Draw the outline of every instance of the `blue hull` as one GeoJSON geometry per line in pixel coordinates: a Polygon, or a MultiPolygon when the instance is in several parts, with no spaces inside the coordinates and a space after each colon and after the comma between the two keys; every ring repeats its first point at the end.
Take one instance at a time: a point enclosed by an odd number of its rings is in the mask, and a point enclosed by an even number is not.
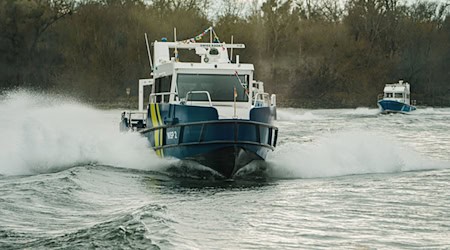
{"type": "Polygon", "coordinates": [[[256,108],[250,110],[250,120],[236,119],[218,119],[217,109],[209,107],[200,107],[171,104],[150,104],[147,124],[149,124],[148,128],[140,131],[147,138],[159,157],[172,157],[184,160],[193,160],[216,171],[226,178],[231,178],[243,167],[254,160],[265,160],[267,154],[275,148],[276,144],[278,129],[269,124],[273,113],[268,107],[256,108]]]}
{"type": "Polygon", "coordinates": [[[381,100],[377,102],[380,109],[381,113],[385,113],[383,114],[390,113],[408,113],[412,111],[416,110],[416,107],[400,102],[396,101],[388,100],[381,100]]]}

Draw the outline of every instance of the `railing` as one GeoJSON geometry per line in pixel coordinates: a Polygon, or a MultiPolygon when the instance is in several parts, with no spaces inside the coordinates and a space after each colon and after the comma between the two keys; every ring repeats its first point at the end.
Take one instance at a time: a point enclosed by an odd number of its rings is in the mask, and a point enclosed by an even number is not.
{"type": "Polygon", "coordinates": [[[272,94],[270,100],[270,105],[272,106],[276,106],[276,95],[274,94],[272,94]]]}
{"type": "MultiPolygon", "coordinates": [[[[211,94],[207,91],[190,91],[186,93],[185,101],[188,102],[189,100],[189,96],[193,94],[206,94],[206,95],[208,99],[210,107],[211,106],[213,106],[212,103],[210,95],[211,94]]],[[[191,103],[192,105],[192,101],[191,99],[191,103]]]]}
{"type": "Polygon", "coordinates": [[[255,107],[259,107],[270,106],[270,102],[269,95],[268,93],[256,93],[255,97],[254,95],[254,100],[253,104],[255,107]]]}
{"type": "Polygon", "coordinates": [[[166,135],[167,129],[179,127],[180,129],[178,133],[176,143],[169,144],[153,147],[155,150],[164,148],[182,146],[217,144],[242,144],[262,146],[272,149],[273,151],[276,146],[278,134],[278,128],[274,126],[259,122],[252,121],[222,120],[213,120],[211,121],[207,121],[168,125],[144,129],[138,132],[143,134],[156,131],[154,130],[162,130],[163,141],[166,141],[167,133],[166,135]],[[231,124],[233,125],[232,129],[233,133],[232,139],[222,140],[211,140],[205,141],[205,132],[207,128],[222,124],[231,124]],[[251,125],[255,126],[255,141],[245,140],[239,140],[239,127],[244,125],[251,125]],[[188,138],[188,142],[185,142],[184,134],[186,129],[192,127],[201,125],[200,132],[197,139],[192,141],[192,138],[188,138]],[[268,129],[267,140],[263,141],[261,137],[261,129],[266,128],[268,129]]]}
{"type": "MultiPolygon", "coordinates": [[[[171,95],[177,95],[177,93],[175,92],[162,92],[158,93],[154,93],[150,94],[149,101],[151,103],[156,103],[157,101],[157,97],[161,96],[161,103],[166,103],[165,98],[167,96],[169,96],[169,100],[170,98],[171,95]]],[[[167,100],[168,103],[170,101],[168,100],[167,100]]]]}
{"type": "Polygon", "coordinates": [[[134,129],[132,128],[141,129],[146,127],[147,112],[145,111],[126,111],[122,113],[122,121],[126,127],[127,128],[134,129]]]}

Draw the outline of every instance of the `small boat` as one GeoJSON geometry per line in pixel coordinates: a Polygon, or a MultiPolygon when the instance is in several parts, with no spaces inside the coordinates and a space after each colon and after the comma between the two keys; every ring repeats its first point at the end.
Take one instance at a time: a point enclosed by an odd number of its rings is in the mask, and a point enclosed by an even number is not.
{"type": "Polygon", "coordinates": [[[417,109],[414,105],[415,103],[414,99],[411,104],[410,97],[410,84],[401,80],[398,83],[386,84],[384,88],[384,93],[378,96],[378,106],[382,114],[393,113],[408,113],[417,109]]]}
{"type": "Polygon", "coordinates": [[[153,42],[153,60],[151,60],[148,42],[146,38],[153,78],[139,80],[139,90],[138,111],[123,111],[120,126],[122,131],[136,131],[145,136],[158,156],[175,158],[188,161],[194,161],[213,170],[227,179],[231,179],[241,169],[254,160],[265,160],[268,153],[276,148],[278,128],[272,125],[272,121],[276,119],[276,96],[264,92],[263,82],[254,80],[254,65],[247,63],[241,63],[238,54],[233,61],[233,49],[245,48],[244,44],[227,44],[219,40],[211,26],[199,35],[186,40],[169,42],[165,39],[153,42]],[[179,50],[196,53],[187,58],[198,57],[197,61],[181,61],[179,50]],[[144,110],[144,88],[150,88],[149,101],[146,110],[144,110]],[[209,33],[211,38],[209,43],[197,42],[209,33]],[[174,55],[170,56],[172,50],[174,55]]]}

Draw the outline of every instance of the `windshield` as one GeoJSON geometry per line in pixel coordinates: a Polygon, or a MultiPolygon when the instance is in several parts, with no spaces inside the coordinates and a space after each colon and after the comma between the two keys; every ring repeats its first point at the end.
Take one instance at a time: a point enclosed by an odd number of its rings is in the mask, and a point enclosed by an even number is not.
{"type": "MultiPolygon", "coordinates": [[[[234,89],[236,89],[236,102],[244,102],[248,101],[247,91],[242,87],[248,88],[248,79],[247,75],[241,75],[237,76],[233,74],[227,75],[185,74],[178,74],[177,79],[178,94],[180,98],[185,98],[187,93],[190,91],[208,91],[211,97],[211,101],[234,101],[234,89]]],[[[208,101],[207,95],[203,94],[189,94],[189,101],[208,101]]]]}

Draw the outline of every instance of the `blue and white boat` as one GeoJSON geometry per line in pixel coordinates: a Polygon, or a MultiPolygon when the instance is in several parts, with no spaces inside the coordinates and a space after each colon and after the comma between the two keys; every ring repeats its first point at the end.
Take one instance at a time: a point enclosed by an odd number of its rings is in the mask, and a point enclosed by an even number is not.
{"type": "Polygon", "coordinates": [[[229,57],[228,50],[233,54],[233,49],[245,48],[244,44],[227,44],[219,41],[212,28],[208,28],[201,35],[182,41],[153,41],[154,59],[149,61],[153,70],[151,79],[143,79],[139,81],[139,100],[137,111],[126,111],[122,113],[121,129],[137,131],[147,138],[158,156],[175,158],[197,162],[217,172],[225,178],[232,178],[242,168],[254,160],[265,160],[268,153],[276,148],[278,128],[271,124],[276,117],[276,97],[265,92],[263,83],[253,79],[254,68],[253,64],[241,63],[237,54],[234,61],[229,57]],[[194,62],[181,60],[178,50],[185,50],[194,52],[200,60],[194,62]],[[208,43],[197,43],[198,37],[209,33],[213,39],[208,43]],[[144,90],[147,86],[150,90],[149,102],[144,111],[144,90]],[[175,56],[170,57],[172,50],[175,56]]]}
{"type": "Polygon", "coordinates": [[[411,104],[410,95],[410,84],[401,80],[398,83],[386,84],[384,88],[384,93],[379,95],[378,106],[382,114],[393,113],[408,113],[412,111],[416,110],[416,107],[411,104]]]}

